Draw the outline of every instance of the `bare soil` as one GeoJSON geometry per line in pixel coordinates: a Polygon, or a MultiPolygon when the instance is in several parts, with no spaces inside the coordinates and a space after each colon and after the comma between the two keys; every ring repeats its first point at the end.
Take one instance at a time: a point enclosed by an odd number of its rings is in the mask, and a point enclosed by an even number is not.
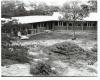
{"type": "MultiPolygon", "coordinates": [[[[88,50],[91,51],[91,49],[96,43],[97,45],[97,33],[95,32],[76,32],[76,38],[77,36],[76,40],[73,40],[71,39],[73,34],[72,32],[68,32],[60,31],[62,32],[57,32],[45,33],[34,36],[31,36],[29,40],[22,40],[14,42],[13,41],[13,45],[17,45],[21,44],[20,45],[28,47],[29,49],[28,53],[32,56],[33,56],[33,63],[35,63],[39,61],[45,61],[47,60],[48,62],[49,58],[48,55],[43,52],[42,49],[46,47],[51,46],[57,43],[61,43],[67,41],[67,42],[71,42],[76,44],[83,48],[84,50],[88,50]]],[[[51,59],[52,64],[51,64],[53,69],[55,70],[60,74],[57,76],[97,76],[97,63],[96,63],[92,65],[88,65],[86,62],[82,61],[84,62],[80,61],[77,61],[77,64],[71,63],[70,63],[66,60],[64,61],[56,59],[51,59]]],[[[30,64],[12,64],[14,65],[4,66],[2,68],[2,76],[34,76],[32,75],[31,75],[29,71],[30,71],[30,64]]],[[[54,56],[55,58],[57,57],[55,56],[54,56]]]]}

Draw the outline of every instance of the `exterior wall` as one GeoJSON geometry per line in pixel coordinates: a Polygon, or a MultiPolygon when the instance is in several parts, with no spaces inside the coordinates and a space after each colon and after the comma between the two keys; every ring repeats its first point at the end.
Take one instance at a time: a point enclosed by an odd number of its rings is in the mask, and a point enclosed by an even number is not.
{"type": "MultiPolygon", "coordinates": [[[[19,26],[15,26],[11,29],[11,33],[14,34],[18,35],[17,34],[18,30],[19,31],[23,34],[21,35],[31,35],[39,33],[45,32],[45,30],[69,30],[67,31],[73,30],[80,31],[84,31],[88,30],[89,31],[93,30],[97,30],[97,21],[75,21],[77,22],[69,21],[50,21],[46,22],[42,22],[29,24],[24,24],[19,26]]],[[[3,30],[6,34],[7,30],[7,29],[3,29],[3,30]]]]}
{"type": "Polygon", "coordinates": [[[97,30],[97,22],[95,21],[84,21],[86,22],[82,21],[75,21],[77,22],[69,21],[64,22],[66,21],[64,21],[60,22],[62,21],[58,21],[58,25],[56,24],[54,28],[56,30],[74,30],[72,29],[77,30],[82,30],[80,31],[89,30],[97,30]]]}

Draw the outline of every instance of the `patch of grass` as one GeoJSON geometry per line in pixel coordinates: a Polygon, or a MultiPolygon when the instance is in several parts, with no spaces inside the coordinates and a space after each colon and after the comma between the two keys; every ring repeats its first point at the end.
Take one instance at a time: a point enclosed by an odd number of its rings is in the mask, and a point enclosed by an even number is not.
{"type": "Polygon", "coordinates": [[[56,75],[56,71],[52,70],[50,64],[48,64],[44,62],[38,62],[38,63],[34,65],[35,64],[31,64],[30,71],[30,73],[36,76],[51,76],[56,75]]]}
{"type": "Polygon", "coordinates": [[[20,45],[19,46],[16,46],[16,45],[15,46],[10,45],[12,44],[12,41],[13,39],[10,36],[9,37],[7,35],[2,35],[2,48],[1,48],[1,55],[2,57],[1,58],[2,58],[2,65],[11,64],[11,62],[12,62],[13,65],[14,62],[19,62],[19,63],[26,63],[30,61],[30,58],[28,54],[28,49],[26,47],[23,46],[20,46],[20,45]],[[10,62],[10,61],[12,61],[10,62]]]}
{"type": "Polygon", "coordinates": [[[53,32],[47,33],[43,33],[31,36],[30,39],[31,40],[42,40],[55,39],[68,39],[72,37],[71,34],[63,34],[55,31],[53,32]]]}
{"type": "Polygon", "coordinates": [[[92,73],[95,72],[93,73],[97,73],[97,70],[92,68],[88,68],[87,70],[92,73]]]}
{"type": "MultiPolygon", "coordinates": [[[[53,31],[49,33],[43,33],[31,36],[29,40],[42,40],[55,39],[71,39],[73,36],[73,30],[68,30],[70,31],[64,30],[59,31],[61,30],[57,31],[53,31]]],[[[95,31],[91,31],[87,32],[89,31],[84,31],[84,32],[76,30],[75,33],[76,38],[82,39],[93,40],[97,40],[97,32],[95,31]]]]}
{"type": "Polygon", "coordinates": [[[8,46],[9,46],[13,43],[11,41],[15,40],[11,37],[9,37],[5,34],[2,34],[1,39],[2,45],[3,47],[8,46]]]}
{"type": "Polygon", "coordinates": [[[15,64],[19,63],[19,62],[9,59],[3,59],[2,58],[1,63],[2,66],[15,64]]]}
{"type": "Polygon", "coordinates": [[[26,47],[30,50],[29,51],[33,52],[37,52],[43,49],[45,47],[43,45],[37,44],[32,44],[34,45],[29,45],[26,47]]]}
{"type": "Polygon", "coordinates": [[[95,44],[91,50],[91,51],[96,52],[97,52],[97,44],[95,44]]]}
{"type": "Polygon", "coordinates": [[[66,59],[70,61],[71,62],[76,62],[78,60],[83,60],[89,62],[87,61],[91,61],[88,63],[92,62],[93,62],[93,63],[97,61],[97,55],[96,54],[92,52],[86,51],[77,45],[73,43],[68,42],[64,42],[62,43],[58,43],[52,46],[44,48],[43,52],[44,50],[44,53],[46,53],[51,56],[56,56],[54,57],[64,60],[62,59],[66,59]]]}
{"type": "MultiPolygon", "coordinates": [[[[14,61],[16,61],[20,63],[26,63],[30,61],[31,60],[29,56],[27,50],[28,52],[28,49],[22,46],[12,46],[8,47],[5,47],[7,48],[2,47],[2,60],[8,59],[8,62],[3,61],[2,64],[5,65],[3,64],[7,65],[4,63],[9,63],[9,60],[14,61]]],[[[12,64],[13,64],[13,63],[12,62],[12,64]]]]}

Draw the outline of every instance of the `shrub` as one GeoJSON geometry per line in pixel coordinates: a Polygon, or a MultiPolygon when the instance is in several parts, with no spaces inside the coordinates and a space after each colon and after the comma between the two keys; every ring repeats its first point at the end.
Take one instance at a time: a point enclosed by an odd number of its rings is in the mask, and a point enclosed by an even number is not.
{"type": "Polygon", "coordinates": [[[14,64],[18,63],[18,62],[13,60],[7,59],[3,59],[2,58],[1,63],[2,66],[14,64]]]}
{"type": "Polygon", "coordinates": [[[14,39],[10,37],[7,36],[7,34],[2,34],[1,40],[2,42],[2,47],[6,47],[11,45],[13,43],[11,41],[15,40],[14,39]]]}
{"type": "Polygon", "coordinates": [[[6,59],[10,57],[11,54],[12,56],[11,52],[12,53],[9,49],[10,48],[5,48],[3,46],[1,50],[2,54],[2,59],[6,59]]]}
{"type": "Polygon", "coordinates": [[[40,62],[39,63],[35,64],[37,65],[31,64],[30,71],[30,73],[37,76],[51,76],[56,74],[56,71],[52,70],[50,65],[46,63],[40,62]]]}
{"type": "Polygon", "coordinates": [[[97,59],[97,55],[92,52],[86,51],[77,45],[73,43],[68,42],[64,42],[62,43],[58,43],[52,46],[44,48],[44,50],[43,51],[49,55],[55,56],[61,59],[66,59],[72,62],[74,62],[78,60],[82,60],[89,61],[87,60],[96,61],[97,59]]]}
{"type": "Polygon", "coordinates": [[[29,62],[30,59],[27,52],[28,50],[28,49],[22,46],[13,46],[9,48],[2,48],[2,59],[8,59],[17,61],[22,63],[27,62],[29,62]]]}
{"type": "MultiPolygon", "coordinates": [[[[1,50],[2,54],[2,59],[7,59],[20,62],[21,63],[29,62],[30,60],[30,58],[28,54],[28,49],[26,47],[22,46],[15,46],[17,45],[13,46],[12,47],[11,42],[13,39],[12,38],[5,35],[2,35],[2,46],[1,50]]],[[[3,60],[3,62],[4,62],[4,61],[3,60]]],[[[7,63],[7,62],[6,61],[6,63],[7,63]]]]}
{"type": "Polygon", "coordinates": [[[91,47],[91,51],[96,52],[97,52],[97,45],[96,43],[93,47],[92,49],[91,47]]]}
{"type": "Polygon", "coordinates": [[[20,62],[29,62],[30,60],[28,53],[28,49],[26,47],[20,46],[13,46],[14,51],[13,49],[12,53],[14,54],[12,58],[10,59],[16,60],[20,62]]]}

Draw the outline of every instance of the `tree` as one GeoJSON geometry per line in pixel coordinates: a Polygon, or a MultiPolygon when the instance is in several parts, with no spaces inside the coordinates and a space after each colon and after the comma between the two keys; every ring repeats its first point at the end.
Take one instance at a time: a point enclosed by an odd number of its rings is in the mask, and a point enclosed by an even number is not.
{"type": "Polygon", "coordinates": [[[30,15],[52,15],[54,11],[55,12],[57,12],[61,9],[57,6],[48,5],[44,2],[42,2],[38,4],[36,3],[30,3],[31,10],[29,11],[30,15]]]}
{"type": "Polygon", "coordinates": [[[79,14],[83,17],[81,18],[86,17],[90,14],[88,13],[90,13],[89,6],[85,4],[82,4],[81,7],[81,14],[79,14]]]}
{"type": "Polygon", "coordinates": [[[74,30],[73,36],[73,40],[76,39],[75,34],[75,28],[74,28],[76,24],[75,21],[80,18],[79,14],[80,10],[80,7],[78,7],[78,3],[76,2],[72,2],[71,11],[71,13],[72,17],[71,15],[73,22],[73,32],[74,30]]]}
{"type": "Polygon", "coordinates": [[[24,6],[24,3],[21,3],[21,5],[20,3],[15,11],[14,16],[24,16],[28,15],[26,10],[24,6]]]}
{"type": "Polygon", "coordinates": [[[17,20],[12,20],[2,25],[2,31],[6,33],[11,33],[12,28],[13,28],[17,23],[18,25],[17,20]]]}
{"type": "Polygon", "coordinates": [[[10,1],[5,0],[1,1],[1,13],[2,17],[10,17],[14,15],[13,12],[14,14],[15,6],[15,2],[14,1],[10,1]]]}
{"type": "Polygon", "coordinates": [[[88,3],[89,3],[90,11],[93,12],[97,12],[97,0],[89,0],[88,3]]]}
{"type": "Polygon", "coordinates": [[[2,17],[9,17],[22,16],[37,15],[52,15],[52,13],[60,10],[61,9],[57,6],[50,6],[45,3],[45,2],[38,3],[38,4],[34,2],[30,2],[29,4],[25,4],[24,2],[17,0],[2,0],[1,5],[2,13],[2,17]]]}
{"type": "Polygon", "coordinates": [[[29,11],[29,15],[47,15],[48,13],[49,7],[46,3],[42,2],[38,4],[31,2],[33,3],[30,3],[29,7],[31,7],[31,10],[29,11]]]}
{"type": "Polygon", "coordinates": [[[1,1],[1,11],[2,15],[1,13],[2,17],[6,18],[4,17],[8,17],[11,18],[9,17],[19,16],[23,16],[27,15],[27,12],[25,8],[25,4],[21,1],[11,0],[5,0],[1,1]]]}
{"type": "Polygon", "coordinates": [[[70,4],[66,3],[68,4],[64,4],[63,9],[64,13],[65,11],[64,19],[67,20],[73,21],[73,36],[73,40],[76,39],[75,34],[75,28],[74,28],[76,25],[76,23],[74,23],[78,20],[82,20],[84,17],[88,16],[89,12],[89,8],[88,5],[81,5],[81,7],[77,1],[72,1],[70,4]]]}

